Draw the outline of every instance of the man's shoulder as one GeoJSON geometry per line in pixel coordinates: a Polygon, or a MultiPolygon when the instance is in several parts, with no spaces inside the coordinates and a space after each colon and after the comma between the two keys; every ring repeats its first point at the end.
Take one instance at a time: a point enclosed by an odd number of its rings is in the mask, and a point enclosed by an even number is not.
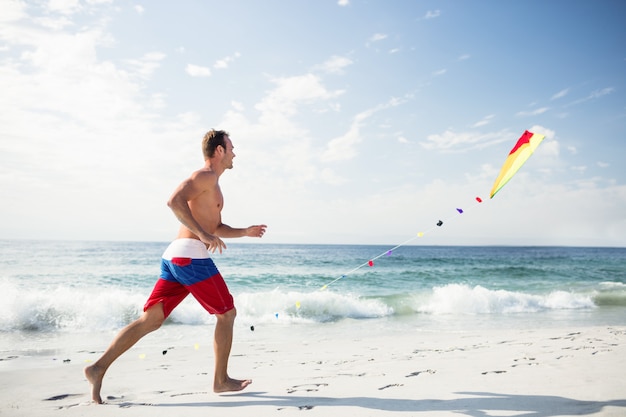
{"type": "Polygon", "coordinates": [[[204,167],[197,170],[192,173],[192,178],[193,176],[210,177],[217,177],[217,174],[209,167],[204,167]]]}
{"type": "Polygon", "coordinates": [[[217,174],[209,168],[205,167],[193,172],[190,177],[190,181],[201,183],[216,183],[218,179],[217,174]]]}

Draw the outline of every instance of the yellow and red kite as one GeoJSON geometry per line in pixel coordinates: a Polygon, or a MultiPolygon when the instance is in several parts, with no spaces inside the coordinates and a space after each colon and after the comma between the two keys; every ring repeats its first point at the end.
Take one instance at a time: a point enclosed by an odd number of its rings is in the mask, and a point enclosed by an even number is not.
{"type": "Polygon", "coordinates": [[[546,136],[539,134],[525,131],[519,139],[516,144],[510,152],[496,180],[490,193],[490,198],[493,198],[498,191],[510,180],[532,154],[546,136]]]}

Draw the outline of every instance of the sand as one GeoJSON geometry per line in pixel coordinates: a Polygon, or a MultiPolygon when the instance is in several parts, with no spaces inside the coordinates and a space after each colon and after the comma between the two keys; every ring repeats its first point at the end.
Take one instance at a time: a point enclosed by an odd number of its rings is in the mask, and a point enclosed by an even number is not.
{"type": "Polygon", "coordinates": [[[211,391],[213,366],[210,326],[167,327],[149,335],[124,355],[109,369],[101,392],[106,404],[91,404],[88,384],[82,373],[83,367],[99,356],[114,333],[94,335],[72,342],[72,349],[0,352],[0,416],[7,416],[262,416],[271,415],[440,416],[626,416],[626,327],[582,327],[527,329],[487,329],[440,332],[415,329],[391,322],[346,320],[341,323],[255,326],[254,331],[243,325],[237,326],[230,366],[231,377],[253,379],[253,384],[240,393],[218,395],[211,391]]]}

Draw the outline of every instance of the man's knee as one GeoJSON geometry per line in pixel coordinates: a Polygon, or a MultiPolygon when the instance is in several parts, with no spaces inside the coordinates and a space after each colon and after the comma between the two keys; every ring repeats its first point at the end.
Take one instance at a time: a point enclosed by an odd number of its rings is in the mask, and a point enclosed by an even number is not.
{"type": "Polygon", "coordinates": [[[220,320],[234,322],[235,318],[236,318],[237,312],[235,307],[234,307],[230,310],[229,310],[224,313],[220,314],[216,314],[217,319],[220,320]]]}
{"type": "Polygon", "coordinates": [[[165,319],[162,303],[157,303],[146,310],[141,318],[150,331],[156,330],[161,327],[165,319]]]}

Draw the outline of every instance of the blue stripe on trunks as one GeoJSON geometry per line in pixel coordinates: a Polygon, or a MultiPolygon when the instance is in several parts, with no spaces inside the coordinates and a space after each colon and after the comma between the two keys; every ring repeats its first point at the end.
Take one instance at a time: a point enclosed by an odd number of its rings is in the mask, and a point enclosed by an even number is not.
{"type": "Polygon", "coordinates": [[[220,273],[219,272],[212,259],[208,258],[203,259],[191,259],[191,262],[185,266],[181,266],[169,260],[161,259],[161,278],[170,281],[178,282],[185,286],[189,286],[210,278],[220,273]]]}

